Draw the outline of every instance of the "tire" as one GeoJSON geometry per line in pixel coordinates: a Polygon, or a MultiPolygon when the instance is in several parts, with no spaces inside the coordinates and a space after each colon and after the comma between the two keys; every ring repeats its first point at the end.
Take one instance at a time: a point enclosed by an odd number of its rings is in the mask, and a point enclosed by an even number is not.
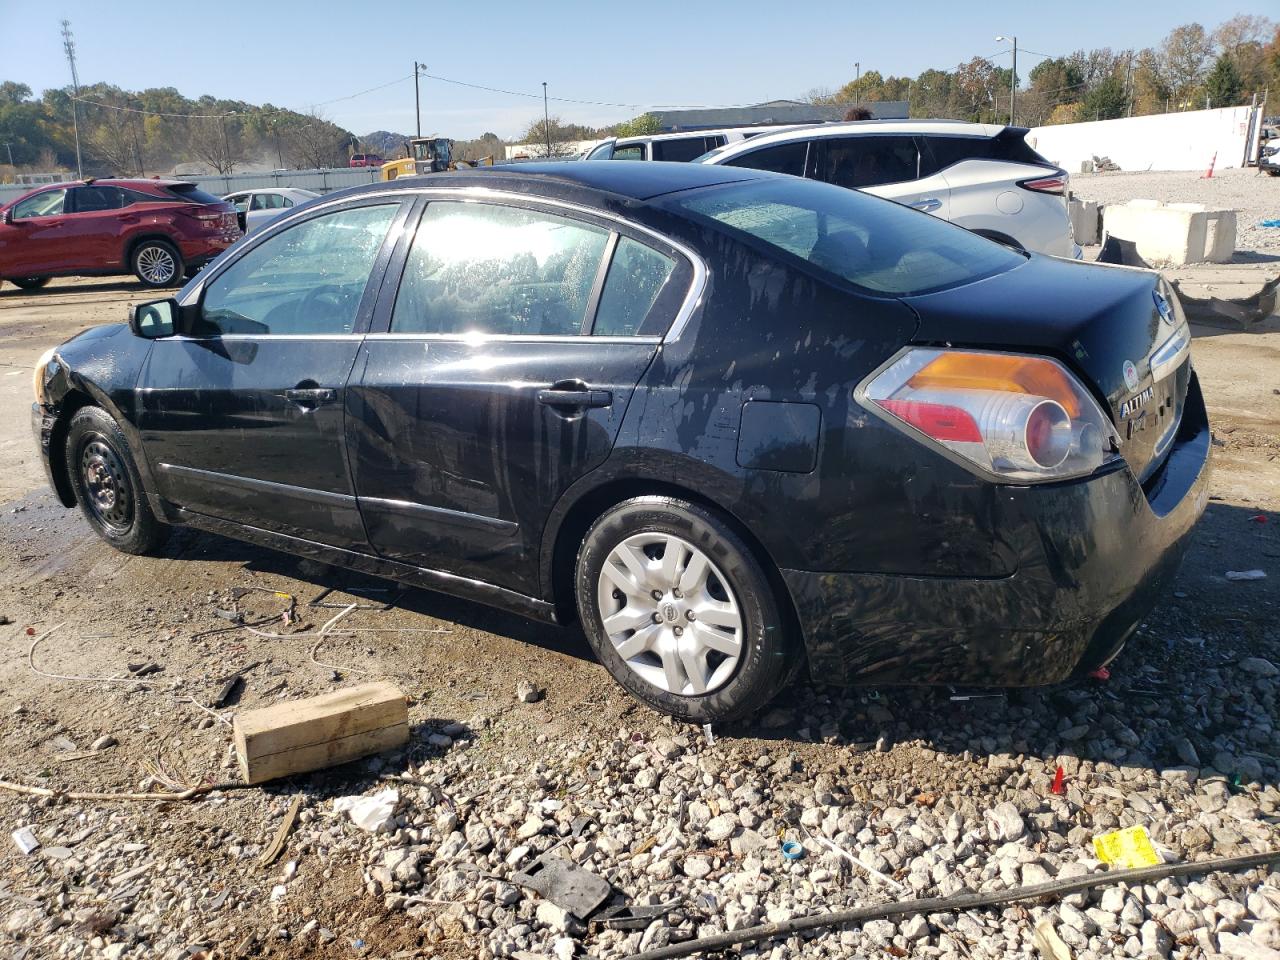
{"type": "Polygon", "coordinates": [[[74,415],[68,428],[66,451],[67,468],[77,500],[84,515],[97,534],[110,545],[125,553],[140,555],[155,553],[168,538],[170,528],[156,517],[149,505],[133,458],[124,435],[116,421],[100,407],[85,406],[74,415]]]}
{"type": "Polygon", "coordinates": [[[789,624],[770,579],[747,545],[717,513],[698,505],[667,496],[644,496],[625,501],[606,512],[588,530],[576,560],[575,591],[580,620],[588,640],[601,663],[626,690],[655,709],[686,721],[705,723],[737,719],[763,708],[792,677],[797,661],[789,624]],[[663,572],[661,561],[674,549],[676,576],[663,572]],[[662,647],[666,657],[649,648],[662,647]]]}
{"type": "Polygon", "coordinates": [[[130,259],[130,266],[132,271],[144,287],[155,289],[173,286],[181,281],[185,271],[184,265],[180,254],[172,244],[164,240],[155,239],[143,241],[135,248],[130,259]]]}
{"type": "Polygon", "coordinates": [[[50,282],[51,278],[47,277],[32,277],[28,278],[14,278],[10,281],[16,286],[25,290],[32,290],[42,288],[50,282]]]}

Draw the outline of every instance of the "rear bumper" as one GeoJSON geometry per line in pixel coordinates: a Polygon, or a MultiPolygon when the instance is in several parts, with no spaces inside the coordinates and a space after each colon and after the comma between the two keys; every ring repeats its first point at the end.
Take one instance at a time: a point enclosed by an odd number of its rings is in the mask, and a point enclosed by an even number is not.
{"type": "Polygon", "coordinates": [[[241,233],[233,234],[228,233],[193,239],[179,240],[179,248],[185,265],[189,268],[202,266],[214,259],[230,247],[244,235],[241,233]]]}
{"type": "Polygon", "coordinates": [[[973,579],[782,570],[800,618],[813,676],[834,682],[1029,686],[1056,683],[1108,663],[1161,597],[1177,571],[1191,531],[1207,504],[1210,432],[1202,398],[1194,377],[1178,436],[1167,461],[1144,488],[1125,467],[1080,482],[1006,489],[999,523],[1020,557],[1015,574],[1003,578],[973,579]]]}

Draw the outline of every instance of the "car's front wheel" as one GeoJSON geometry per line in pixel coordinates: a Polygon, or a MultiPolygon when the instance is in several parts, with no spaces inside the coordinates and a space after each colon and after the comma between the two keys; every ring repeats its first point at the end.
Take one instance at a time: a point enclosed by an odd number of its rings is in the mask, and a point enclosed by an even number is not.
{"type": "Polygon", "coordinates": [[[67,467],[77,500],[86,519],[102,539],[117,549],[130,554],[154,553],[167,540],[170,528],[156,517],[149,505],[133,458],[124,435],[116,421],[104,410],[95,406],[86,406],[77,411],[69,424],[66,443],[67,467]]]}
{"type": "Polygon", "coordinates": [[[643,496],[623,502],[602,515],[588,531],[577,557],[576,592],[579,615],[588,639],[601,662],[624,688],[656,709],[684,720],[702,723],[740,718],[762,708],[788,681],[796,661],[789,625],[768,576],[745,542],[719,514],[699,505],[667,496],[643,496]]]}
{"type": "Polygon", "coordinates": [[[41,288],[48,284],[51,278],[47,277],[32,277],[28,278],[13,278],[11,282],[20,288],[26,290],[32,290],[41,288]]]}
{"type": "Polygon", "coordinates": [[[150,288],[161,288],[171,286],[183,276],[184,268],[181,256],[177,249],[167,241],[157,239],[144,241],[136,247],[131,258],[132,271],[143,285],[150,288]]]}

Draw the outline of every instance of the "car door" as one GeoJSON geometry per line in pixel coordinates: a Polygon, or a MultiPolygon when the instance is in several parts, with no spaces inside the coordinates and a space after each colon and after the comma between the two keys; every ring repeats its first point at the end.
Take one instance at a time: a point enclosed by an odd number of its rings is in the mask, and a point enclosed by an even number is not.
{"type": "Polygon", "coordinates": [[[819,141],[818,178],[842,187],[857,189],[901,203],[945,219],[950,215],[950,191],[945,179],[926,168],[917,137],[910,135],[856,135],[858,136],[824,138],[819,141]]]}
{"type": "Polygon", "coordinates": [[[224,201],[234,205],[241,230],[247,233],[247,223],[246,221],[251,193],[246,192],[232,194],[222,197],[224,201]]]}
{"type": "Polygon", "coordinates": [[[693,267],[659,242],[601,219],[531,204],[434,200],[426,206],[397,285],[385,283],[374,332],[366,340],[348,398],[349,441],[360,507],[373,548],[387,557],[535,595],[542,533],[550,510],[569,486],[608,458],[630,398],[689,286],[693,267]]]}
{"type": "Polygon", "coordinates": [[[246,233],[250,233],[264,226],[282,214],[292,203],[279,193],[269,192],[257,192],[251,195],[246,218],[246,233]]]}
{"type": "Polygon", "coordinates": [[[67,188],[55,188],[30,195],[17,203],[11,208],[10,221],[0,231],[0,275],[21,278],[66,270],[74,261],[74,247],[65,212],[67,188]]]}
{"type": "Polygon", "coordinates": [[[118,187],[92,185],[72,188],[68,192],[66,207],[66,229],[75,248],[79,264],[85,268],[106,268],[120,266],[124,248],[123,238],[125,226],[124,219],[137,220],[121,212],[125,195],[118,187]]]}
{"type": "Polygon", "coordinates": [[[383,196],[317,209],[309,216],[252,244],[191,293],[195,303],[184,303],[182,335],[156,341],[139,382],[139,429],[162,496],[187,510],[345,548],[367,546],[348,469],[344,435],[344,400],[348,379],[370,317],[383,268],[411,201],[383,196]]]}

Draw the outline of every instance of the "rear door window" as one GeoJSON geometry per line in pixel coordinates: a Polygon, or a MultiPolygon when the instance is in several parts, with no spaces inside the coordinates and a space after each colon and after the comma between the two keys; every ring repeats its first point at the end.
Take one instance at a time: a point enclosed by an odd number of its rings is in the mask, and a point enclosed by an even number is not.
{"type": "Polygon", "coordinates": [[[490,204],[439,201],[428,204],[409,251],[391,319],[391,333],[488,334],[524,336],[581,335],[610,235],[604,228],[536,210],[490,204]]]}
{"type": "Polygon", "coordinates": [[[622,146],[615,146],[612,155],[610,159],[617,160],[640,160],[642,161],[646,159],[646,152],[644,144],[630,144],[622,146]]]}
{"type": "Polygon", "coordinates": [[[708,145],[708,138],[699,136],[686,138],[654,141],[652,145],[653,149],[653,157],[654,161],[688,162],[693,160],[715,146],[715,144],[708,145]]]}
{"type": "MultiPolygon", "coordinates": [[[[671,278],[676,265],[672,259],[629,237],[619,236],[598,306],[592,333],[598,336],[660,335],[664,329],[652,329],[646,322],[654,312],[653,308],[671,278]]],[[[656,323],[661,325],[663,317],[656,317],[656,323]]]]}
{"type": "Polygon", "coordinates": [[[726,161],[726,165],[788,174],[799,177],[805,176],[809,141],[795,141],[766,147],[740,155],[726,161]]]}
{"type": "Polygon", "coordinates": [[[118,209],[124,205],[122,192],[119,188],[98,186],[77,187],[70,191],[71,210],[76,213],[86,213],[118,209]]]}
{"type": "Polygon", "coordinates": [[[821,164],[821,179],[838,186],[856,189],[915,180],[919,174],[919,154],[915,138],[911,136],[857,136],[823,140],[825,149],[821,164]]]}

